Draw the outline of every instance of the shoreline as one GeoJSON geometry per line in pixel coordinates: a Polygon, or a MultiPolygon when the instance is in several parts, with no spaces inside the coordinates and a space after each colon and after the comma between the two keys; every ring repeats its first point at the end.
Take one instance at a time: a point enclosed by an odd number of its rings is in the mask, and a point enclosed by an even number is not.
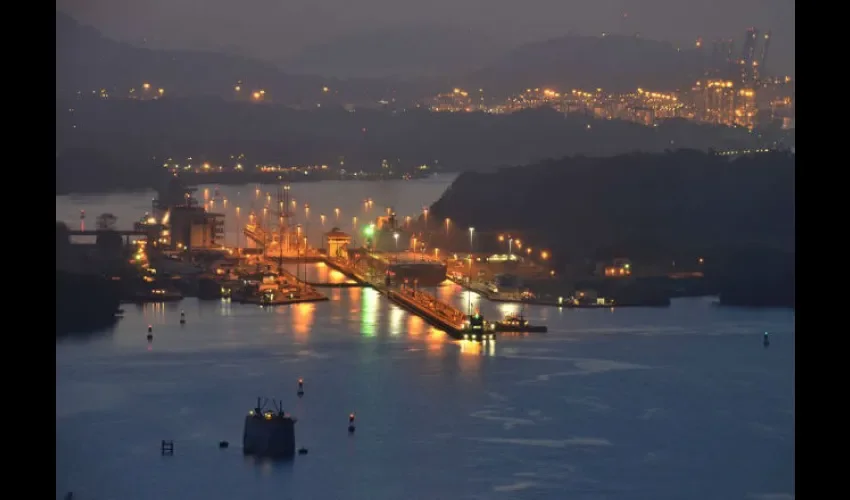
{"type": "MultiPolygon", "coordinates": [[[[190,186],[196,186],[210,184],[216,184],[222,186],[235,186],[253,184],[267,185],[279,183],[277,177],[271,174],[259,178],[251,176],[237,180],[231,178],[217,179],[217,174],[209,174],[208,178],[206,174],[180,177],[183,182],[190,186]]],[[[62,188],[57,187],[55,196],[84,196],[140,193],[157,190],[156,186],[150,185],[139,185],[137,186],[105,186],[82,190],[62,188]]],[[[305,183],[334,182],[350,182],[354,183],[373,182],[412,181],[426,180],[441,174],[457,175],[462,172],[448,171],[442,171],[437,173],[406,179],[402,177],[384,178],[337,178],[303,179],[295,177],[280,179],[285,182],[294,184],[305,183]]]]}

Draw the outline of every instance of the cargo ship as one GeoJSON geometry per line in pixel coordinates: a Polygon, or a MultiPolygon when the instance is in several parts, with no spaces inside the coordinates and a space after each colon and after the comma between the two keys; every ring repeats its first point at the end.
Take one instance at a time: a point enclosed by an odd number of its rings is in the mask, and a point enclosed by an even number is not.
{"type": "Polygon", "coordinates": [[[378,217],[375,224],[370,224],[365,233],[365,249],[355,253],[354,258],[359,261],[358,266],[370,268],[377,274],[383,274],[389,277],[392,282],[397,284],[406,283],[411,286],[430,287],[438,286],[447,279],[447,266],[445,262],[427,253],[421,239],[397,223],[396,214],[389,208],[388,215],[378,217]]]}
{"type": "Polygon", "coordinates": [[[360,266],[364,265],[375,270],[376,273],[387,275],[394,284],[406,283],[411,286],[426,287],[434,287],[439,285],[447,279],[447,265],[443,262],[434,258],[420,253],[412,252],[362,252],[356,258],[362,262],[360,266]]]}

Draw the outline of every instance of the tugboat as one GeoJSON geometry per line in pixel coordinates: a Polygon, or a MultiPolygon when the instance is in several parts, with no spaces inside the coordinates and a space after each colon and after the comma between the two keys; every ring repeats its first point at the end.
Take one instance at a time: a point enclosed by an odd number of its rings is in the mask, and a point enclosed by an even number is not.
{"type": "Polygon", "coordinates": [[[133,301],[138,303],[157,302],[173,302],[183,300],[183,295],[176,291],[163,288],[154,288],[152,289],[148,289],[137,291],[133,296],[133,301]]]}
{"type": "Polygon", "coordinates": [[[545,325],[531,325],[524,317],[521,312],[518,314],[508,314],[502,321],[498,321],[493,324],[493,330],[499,332],[515,332],[546,333],[548,330],[545,325]]]}
{"type": "Polygon", "coordinates": [[[473,315],[469,315],[466,327],[461,331],[464,340],[471,340],[480,342],[488,340],[495,340],[495,335],[492,331],[488,332],[486,327],[484,318],[478,312],[473,315]]]}

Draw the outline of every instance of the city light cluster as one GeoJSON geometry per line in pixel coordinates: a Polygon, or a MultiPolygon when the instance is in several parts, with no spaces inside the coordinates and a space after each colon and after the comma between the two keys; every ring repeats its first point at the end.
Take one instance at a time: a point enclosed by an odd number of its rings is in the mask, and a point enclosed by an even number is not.
{"type": "Polygon", "coordinates": [[[677,118],[706,123],[752,128],[761,122],[781,121],[783,128],[793,127],[794,108],[793,89],[789,88],[790,78],[760,81],[757,85],[747,85],[730,80],[712,79],[697,82],[690,90],[683,92],[661,92],[640,88],[628,93],[611,93],[599,88],[593,90],[575,89],[563,93],[551,88],[529,88],[501,102],[485,103],[483,88],[473,93],[457,88],[429,99],[423,105],[434,112],[482,112],[496,114],[506,114],[528,109],[548,107],[565,114],[579,114],[599,119],[617,119],[635,122],[650,126],[661,120],[677,118]]]}

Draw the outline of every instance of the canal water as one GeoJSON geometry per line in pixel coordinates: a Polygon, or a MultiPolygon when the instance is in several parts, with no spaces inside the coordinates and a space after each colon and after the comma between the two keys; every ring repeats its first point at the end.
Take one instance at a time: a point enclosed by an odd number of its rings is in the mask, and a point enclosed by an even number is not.
{"type": "MultiPolygon", "coordinates": [[[[222,301],[185,300],[176,304],[126,306],[125,316],[112,330],[78,339],[56,341],[57,498],[72,490],[79,499],[232,499],[260,497],[291,499],[792,499],[794,491],[794,312],[719,308],[708,298],[675,300],[669,309],[575,310],[530,306],[523,312],[534,323],[547,323],[550,333],[501,338],[487,345],[455,341],[366,288],[327,288],[331,301],[266,309],[222,301]],[[296,439],[310,453],[287,463],[260,462],[241,456],[242,420],[258,396],[279,398],[286,410],[297,416],[296,439]],[[174,440],[174,457],[160,457],[160,440],[174,440]],[[352,436],[346,432],[349,412],[357,414],[357,432],[352,436]],[[305,397],[296,397],[297,378],[305,379],[305,397]],[[146,342],[146,325],[153,325],[154,342],[146,342]],[[771,332],[771,346],[762,347],[763,332],[771,332]],[[187,325],[179,325],[180,310],[186,311],[187,325]],[[221,439],[231,442],[229,449],[218,449],[221,439]]],[[[83,201],[92,214],[108,209],[122,220],[148,193],[118,197],[57,197],[57,217],[73,222],[83,201]]],[[[517,310],[515,305],[493,304],[448,283],[434,293],[461,308],[477,308],[490,319],[517,310]]],[[[411,211],[430,202],[414,196],[437,188],[409,183],[408,191],[392,194],[411,211]]],[[[345,278],[318,263],[307,266],[309,280],[341,281],[345,278]]],[[[369,195],[358,192],[344,203],[345,187],[329,205],[354,206],[369,195]]]]}
{"type": "MultiPolygon", "coordinates": [[[[288,209],[293,224],[301,224],[312,246],[322,246],[322,234],[334,227],[352,233],[356,222],[358,233],[368,224],[391,208],[402,222],[406,216],[417,217],[423,214],[423,208],[437,200],[456,177],[452,174],[442,174],[413,181],[332,181],[293,183],[289,192],[290,203],[288,209]]],[[[245,245],[245,237],[236,229],[248,221],[252,214],[266,225],[274,225],[279,210],[278,185],[265,185],[250,184],[237,186],[200,185],[194,196],[211,211],[225,214],[225,238],[228,245],[245,245]]],[[[86,211],[86,228],[95,228],[97,216],[108,212],[117,217],[116,229],[132,229],[133,223],[142,219],[144,214],[152,211],[152,202],[156,197],[156,191],[101,195],[72,195],[56,197],[56,220],[65,222],[72,229],[80,228],[80,210],[86,211]]]]}

